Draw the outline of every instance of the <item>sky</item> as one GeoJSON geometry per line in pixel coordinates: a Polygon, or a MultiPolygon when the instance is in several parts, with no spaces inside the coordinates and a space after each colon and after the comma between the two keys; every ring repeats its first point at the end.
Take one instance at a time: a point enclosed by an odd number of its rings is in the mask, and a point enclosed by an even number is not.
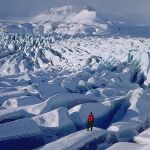
{"type": "Polygon", "coordinates": [[[111,19],[113,20],[127,22],[133,24],[150,25],[150,0],[0,0],[0,19],[13,18],[26,17],[30,17],[36,15],[53,7],[60,7],[66,5],[73,5],[76,9],[80,9],[87,5],[92,7],[96,9],[95,10],[101,14],[107,19],[111,19]]]}

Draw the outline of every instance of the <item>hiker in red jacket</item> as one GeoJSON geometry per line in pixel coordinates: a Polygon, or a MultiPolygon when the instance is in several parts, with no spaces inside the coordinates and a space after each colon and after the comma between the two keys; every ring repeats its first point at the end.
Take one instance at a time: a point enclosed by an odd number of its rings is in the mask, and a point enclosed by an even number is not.
{"type": "Polygon", "coordinates": [[[88,127],[87,130],[88,132],[90,127],[91,128],[91,132],[93,127],[94,121],[94,116],[92,112],[88,115],[88,121],[87,119],[88,123],[88,127]]]}

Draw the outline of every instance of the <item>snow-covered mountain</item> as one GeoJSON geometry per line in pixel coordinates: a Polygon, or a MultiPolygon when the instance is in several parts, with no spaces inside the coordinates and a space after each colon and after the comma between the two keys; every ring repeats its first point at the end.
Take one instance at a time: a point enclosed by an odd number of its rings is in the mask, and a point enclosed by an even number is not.
{"type": "Polygon", "coordinates": [[[72,6],[63,6],[65,7],[55,8],[51,8],[50,10],[40,14],[27,20],[20,24],[10,24],[1,25],[1,29],[0,30],[1,32],[16,33],[32,33],[30,32],[37,33],[49,33],[53,32],[73,35],[76,34],[99,34],[105,32],[108,27],[108,23],[101,19],[94,9],[87,7],[83,9],[79,12],[75,12],[72,6]]]}
{"type": "Polygon", "coordinates": [[[27,34],[25,33],[46,34],[56,33],[60,34],[77,35],[98,35],[110,37],[111,36],[121,36],[127,37],[125,36],[140,37],[150,37],[150,27],[148,26],[128,26],[127,24],[112,22],[108,20],[100,14],[96,12],[93,8],[89,7],[86,7],[80,10],[81,11],[77,11],[71,6],[63,6],[65,7],[52,8],[49,10],[41,13],[33,17],[29,18],[8,20],[0,20],[0,33],[12,33],[27,34]]]}

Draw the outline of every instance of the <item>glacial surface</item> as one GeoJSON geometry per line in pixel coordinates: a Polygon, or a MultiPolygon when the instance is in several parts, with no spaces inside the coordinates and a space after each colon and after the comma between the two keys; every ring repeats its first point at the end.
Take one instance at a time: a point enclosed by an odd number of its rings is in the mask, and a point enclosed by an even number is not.
{"type": "MultiPolygon", "coordinates": [[[[50,15],[51,23],[59,22],[59,28],[55,28],[55,32],[53,31],[43,34],[44,33],[24,32],[18,33],[18,28],[13,32],[1,32],[0,37],[0,133],[0,147],[4,150],[10,149],[19,150],[41,149],[46,150],[74,150],[78,149],[83,150],[102,150],[106,149],[115,150],[125,149],[132,150],[146,150],[150,149],[150,137],[149,133],[150,121],[150,48],[150,39],[145,37],[139,37],[140,33],[136,36],[126,35],[130,31],[123,33],[117,29],[117,36],[105,34],[110,31],[111,25],[107,22],[107,28],[104,26],[99,26],[99,22],[105,24],[101,19],[97,24],[98,19],[94,10],[84,9],[78,14],[74,13],[70,7],[52,9],[46,13],[35,17],[32,21],[44,27],[47,21],[44,16],[50,15]],[[95,122],[93,131],[86,131],[87,123],[87,116],[92,111],[95,117],[95,122]],[[76,21],[81,25],[86,22],[80,29],[76,25],[76,21]],[[90,31],[100,31],[100,27],[103,27],[103,31],[95,33],[90,31]],[[62,20],[65,20],[65,29],[62,25],[62,20]],[[60,16],[60,10],[64,17],[60,16]],[[90,30],[93,26],[94,30],[90,30]],[[82,34],[78,33],[82,30],[82,34]]],[[[134,31],[137,31],[135,26],[134,31]]]]}

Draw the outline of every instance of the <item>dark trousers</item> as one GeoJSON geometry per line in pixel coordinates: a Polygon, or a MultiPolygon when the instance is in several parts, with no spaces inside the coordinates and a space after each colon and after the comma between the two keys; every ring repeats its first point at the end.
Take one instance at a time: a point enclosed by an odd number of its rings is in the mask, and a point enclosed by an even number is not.
{"type": "Polygon", "coordinates": [[[92,132],[93,126],[94,123],[93,122],[88,122],[87,130],[89,131],[89,127],[91,130],[92,132]]]}

